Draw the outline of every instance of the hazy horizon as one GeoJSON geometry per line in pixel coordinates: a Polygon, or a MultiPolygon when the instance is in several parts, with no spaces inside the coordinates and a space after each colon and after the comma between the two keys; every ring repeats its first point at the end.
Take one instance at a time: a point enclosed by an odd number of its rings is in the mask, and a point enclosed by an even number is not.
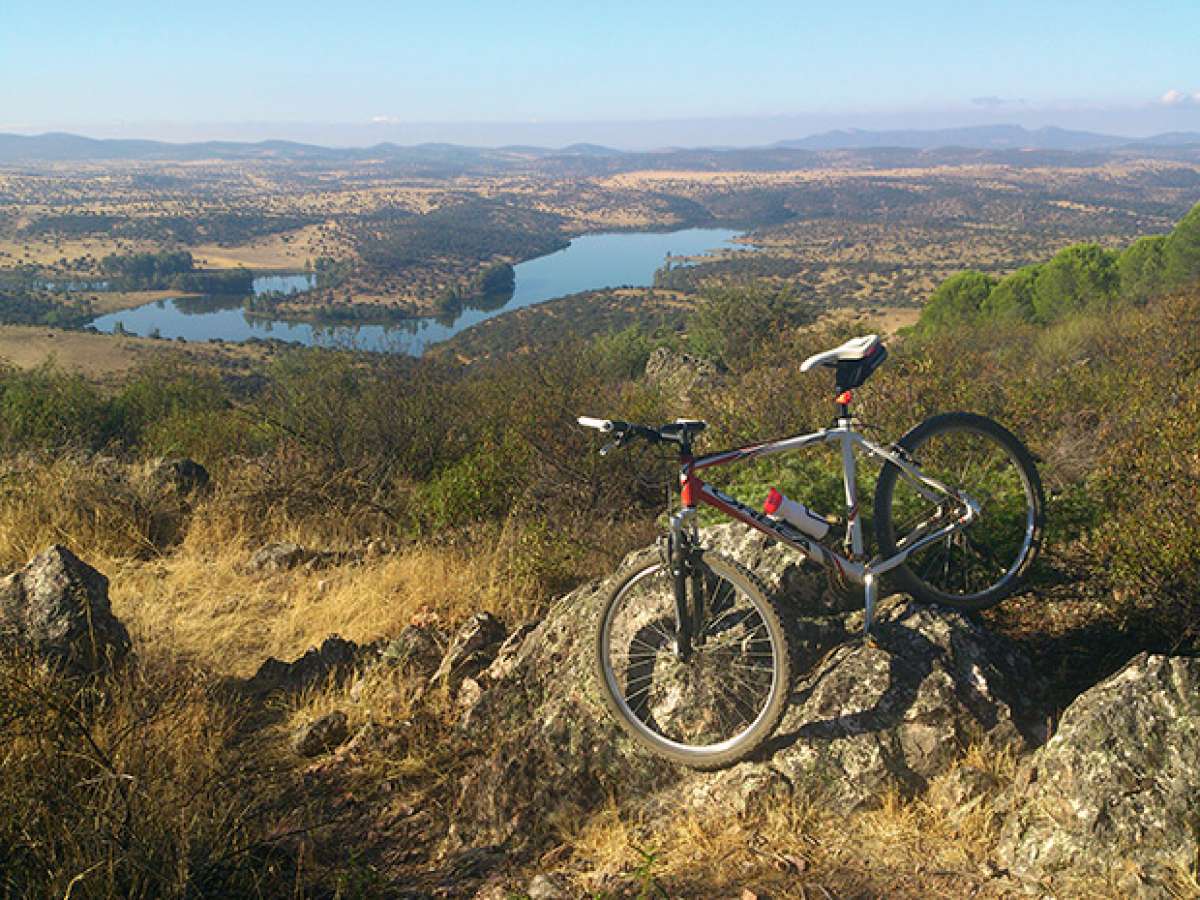
{"type": "Polygon", "coordinates": [[[598,9],[533,0],[504,7],[451,1],[431,7],[349,0],[333,9],[301,10],[279,0],[249,4],[218,0],[192,8],[123,0],[100,6],[69,0],[50,6],[18,3],[0,11],[0,79],[13,86],[0,113],[0,132],[64,131],[98,137],[137,137],[177,141],[290,139],[335,146],[442,141],[474,145],[599,143],[621,148],[765,144],[839,128],[920,129],[1003,123],[1088,130],[1133,137],[1200,128],[1200,74],[1194,63],[1194,35],[1200,31],[1200,10],[1185,0],[1108,7],[1066,1],[1048,9],[1036,0],[964,5],[924,0],[900,7],[878,0],[834,8],[806,8],[776,0],[733,14],[711,4],[673,0],[638,5],[617,0],[598,9]]]}
{"type": "Polygon", "coordinates": [[[1133,140],[1171,131],[1200,131],[1200,104],[1193,108],[1167,112],[1155,107],[1127,110],[1033,110],[1006,116],[985,112],[956,111],[760,117],[694,118],[582,122],[413,122],[409,123],[299,122],[243,122],[209,123],[160,122],[0,124],[0,133],[31,135],[60,132],[100,139],[141,139],[180,143],[207,141],[249,142],[283,140],[333,147],[365,147],[387,142],[404,145],[440,142],[479,147],[525,145],[555,148],[580,143],[597,144],[623,150],[649,150],[668,147],[750,147],[803,138],[835,130],[891,131],[1017,125],[1032,129],[1051,127],[1108,134],[1133,140]]]}

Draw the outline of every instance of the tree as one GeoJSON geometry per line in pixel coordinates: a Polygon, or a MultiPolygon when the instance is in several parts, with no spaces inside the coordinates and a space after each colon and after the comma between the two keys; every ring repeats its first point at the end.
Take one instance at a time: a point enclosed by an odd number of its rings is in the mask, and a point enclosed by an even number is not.
{"type": "Polygon", "coordinates": [[[1084,308],[1107,306],[1116,297],[1118,288],[1117,254],[1093,243],[1069,246],[1058,253],[1042,268],[1036,280],[1032,297],[1035,321],[1047,323],[1084,308]]]}
{"type": "Polygon", "coordinates": [[[1034,317],[1034,306],[1033,299],[1036,284],[1042,265],[1034,265],[1025,267],[1000,280],[981,306],[981,312],[985,318],[994,319],[1032,321],[1034,317]]]}
{"type": "Polygon", "coordinates": [[[985,274],[972,269],[952,276],[939,285],[922,311],[918,324],[920,330],[927,333],[973,321],[979,318],[981,308],[996,285],[996,280],[985,274]]]}
{"type": "Polygon", "coordinates": [[[1121,255],[1118,261],[1118,269],[1121,295],[1124,300],[1142,304],[1163,291],[1166,286],[1164,270],[1164,249],[1167,239],[1165,235],[1142,237],[1129,246],[1121,255]]]}
{"type": "Polygon", "coordinates": [[[1163,246],[1163,271],[1166,288],[1187,286],[1200,279],[1200,202],[1184,216],[1169,235],[1163,246]]]}

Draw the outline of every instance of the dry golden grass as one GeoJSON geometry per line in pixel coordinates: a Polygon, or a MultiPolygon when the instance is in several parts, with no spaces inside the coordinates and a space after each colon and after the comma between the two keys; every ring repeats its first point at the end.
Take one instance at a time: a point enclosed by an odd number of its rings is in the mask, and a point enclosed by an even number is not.
{"type": "Polygon", "coordinates": [[[859,897],[922,897],[1003,896],[1009,889],[994,879],[987,860],[998,833],[993,803],[1000,786],[1010,781],[1016,764],[1011,754],[994,755],[981,746],[970,749],[960,765],[983,770],[997,779],[997,789],[958,810],[941,809],[926,797],[905,800],[893,794],[882,797],[879,808],[847,814],[817,795],[805,795],[802,788],[786,803],[769,804],[746,815],[683,814],[656,828],[628,820],[620,810],[610,807],[580,823],[569,823],[561,829],[561,840],[571,863],[559,873],[573,880],[581,891],[600,891],[627,878],[651,875],[668,897],[738,897],[744,889],[772,898],[859,897]]]}
{"type": "Polygon", "coordinates": [[[277,234],[241,245],[233,246],[218,246],[214,244],[196,245],[188,248],[195,258],[197,266],[214,269],[244,267],[256,270],[294,270],[303,268],[304,263],[326,253],[317,246],[321,238],[317,225],[277,234]]]}
{"type": "Polygon", "coordinates": [[[268,576],[246,570],[251,553],[238,547],[208,546],[191,537],[180,550],[155,562],[113,561],[113,610],[129,625],[136,642],[170,646],[185,658],[202,660],[222,672],[243,676],[252,674],[268,655],[292,660],[333,633],[360,643],[395,634],[415,618],[455,622],[476,609],[495,609],[497,588],[487,580],[487,558],[470,559],[453,549],[413,548],[378,559],[313,572],[303,568],[268,576]]]}
{"type": "Polygon", "coordinates": [[[172,341],[119,335],[97,334],[38,326],[0,325],[0,361],[22,369],[36,368],[51,359],[62,369],[79,373],[91,380],[102,381],[118,380],[149,358],[163,355],[187,358],[221,366],[242,366],[274,354],[273,349],[263,345],[227,343],[223,344],[197,343],[180,344],[172,341]]]}

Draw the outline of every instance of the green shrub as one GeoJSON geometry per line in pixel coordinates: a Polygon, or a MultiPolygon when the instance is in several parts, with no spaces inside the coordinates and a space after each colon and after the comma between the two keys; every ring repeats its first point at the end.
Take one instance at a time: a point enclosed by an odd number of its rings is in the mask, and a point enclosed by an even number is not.
{"type": "Polygon", "coordinates": [[[788,290],[775,290],[758,286],[713,288],[706,290],[687,326],[689,344],[698,355],[723,363],[732,368],[744,367],[754,354],[786,337],[789,332],[798,326],[812,322],[816,316],[813,307],[788,290]]]}
{"type": "Polygon", "coordinates": [[[118,437],[121,431],[120,418],[106,398],[80,375],[64,372],[51,360],[36,369],[26,372],[6,371],[0,380],[0,440],[6,450],[39,449],[99,449],[118,437]]]}

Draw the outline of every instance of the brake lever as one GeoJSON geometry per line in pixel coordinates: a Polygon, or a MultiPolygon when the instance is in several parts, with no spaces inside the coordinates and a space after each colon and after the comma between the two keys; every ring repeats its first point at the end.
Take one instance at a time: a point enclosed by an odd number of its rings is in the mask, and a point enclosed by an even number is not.
{"type": "Polygon", "coordinates": [[[611,451],[620,447],[620,440],[618,439],[605,444],[599,451],[599,455],[603,457],[608,455],[611,451]]]}

